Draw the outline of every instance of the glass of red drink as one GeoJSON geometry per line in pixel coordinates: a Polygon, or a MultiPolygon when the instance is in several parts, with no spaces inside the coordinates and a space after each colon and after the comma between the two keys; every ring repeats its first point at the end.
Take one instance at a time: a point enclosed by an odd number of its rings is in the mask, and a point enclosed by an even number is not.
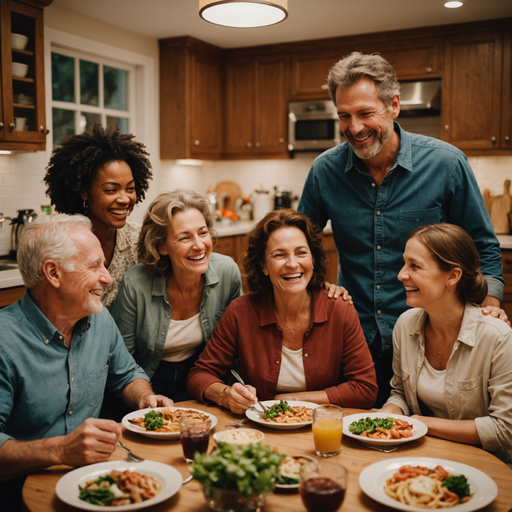
{"type": "Polygon", "coordinates": [[[208,418],[206,420],[184,416],[179,420],[182,447],[184,455],[184,460],[190,464],[193,460],[195,451],[201,454],[206,453],[208,448],[211,422],[208,418]]]}
{"type": "Polygon", "coordinates": [[[312,462],[302,466],[300,473],[300,483],[299,490],[304,505],[309,512],[336,512],[341,506],[344,499],[347,486],[347,477],[348,473],[346,468],[339,464],[327,462],[312,462]]]}

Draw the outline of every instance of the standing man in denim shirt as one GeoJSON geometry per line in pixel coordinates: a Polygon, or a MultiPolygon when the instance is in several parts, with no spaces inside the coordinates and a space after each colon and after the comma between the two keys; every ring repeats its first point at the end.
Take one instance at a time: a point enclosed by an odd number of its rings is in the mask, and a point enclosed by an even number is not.
{"type": "Polygon", "coordinates": [[[407,309],[404,287],[397,279],[408,234],[421,225],[447,222],[462,226],[472,237],[480,254],[482,270],[488,281],[489,294],[483,304],[486,313],[508,321],[505,312],[500,309],[504,286],[500,249],[476,180],[464,154],[451,145],[435,139],[406,132],[394,121],[400,113],[400,87],[393,69],[380,55],[365,55],[356,51],[334,65],[329,72],[327,88],[338,111],[341,130],[348,141],[325,152],[314,161],[306,182],[298,209],[323,228],[330,218],[340,265],[338,284],[346,287],[353,297],[376,367],[379,390],[376,406],[382,405],[389,395],[392,375],[392,331],[398,316],[407,309]]]}
{"type": "Polygon", "coordinates": [[[112,282],[104,263],[104,256],[98,239],[92,234],[90,220],[81,216],[53,215],[37,219],[24,230],[18,253],[18,263],[27,291],[21,300],[0,312],[0,502],[2,511],[21,510],[21,486],[27,474],[55,464],[79,466],[108,460],[121,434],[120,426],[112,420],[97,419],[106,386],[121,396],[133,408],[173,406],[172,400],[154,393],[145,374],[127,351],[122,338],[111,316],[101,303],[102,288],[112,282]]]}

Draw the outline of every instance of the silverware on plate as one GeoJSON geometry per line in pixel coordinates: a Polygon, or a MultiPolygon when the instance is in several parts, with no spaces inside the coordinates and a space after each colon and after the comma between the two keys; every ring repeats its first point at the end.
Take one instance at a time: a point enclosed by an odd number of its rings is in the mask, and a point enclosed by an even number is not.
{"type": "MultiPolygon", "coordinates": [[[[234,377],[244,386],[245,386],[245,384],[243,380],[236,370],[232,369],[231,372],[234,377]]],[[[258,402],[264,413],[268,408],[269,407],[267,407],[259,401],[258,402]]]]}
{"type": "Polygon", "coordinates": [[[363,445],[367,448],[382,452],[387,453],[389,453],[397,450],[398,448],[398,446],[392,447],[393,448],[388,448],[386,449],[368,445],[363,443],[363,445]]]}
{"type": "Polygon", "coordinates": [[[129,448],[122,444],[122,443],[119,439],[117,442],[117,446],[118,446],[124,449],[128,452],[128,460],[130,460],[133,462],[143,462],[145,459],[139,456],[134,454],[129,448]]]}

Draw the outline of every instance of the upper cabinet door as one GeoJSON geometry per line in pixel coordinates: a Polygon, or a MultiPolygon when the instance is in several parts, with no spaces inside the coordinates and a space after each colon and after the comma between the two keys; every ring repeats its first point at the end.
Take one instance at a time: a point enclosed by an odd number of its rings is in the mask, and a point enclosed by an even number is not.
{"type": "Polygon", "coordinates": [[[255,146],[255,114],[256,110],[255,99],[255,68],[253,59],[231,59],[226,64],[225,78],[226,82],[225,95],[226,114],[225,121],[225,144],[226,154],[230,156],[253,156],[255,146]]]}
{"type": "Polygon", "coordinates": [[[31,7],[15,1],[1,1],[0,21],[2,92],[2,118],[3,128],[1,132],[3,141],[17,143],[9,146],[10,149],[45,149],[46,133],[44,77],[43,18],[43,9],[31,7]]]}
{"type": "Polygon", "coordinates": [[[445,43],[445,63],[442,104],[442,139],[462,149],[499,149],[502,76],[502,47],[503,39],[501,33],[490,33],[448,38],[445,43]]]}
{"type": "Polygon", "coordinates": [[[256,62],[256,93],[255,132],[256,136],[255,145],[257,153],[267,155],[287,155],[287,98],[286,62],[284,57],[279,57],[258,58],[256,62]]]}
{"type": "Polygon", "coordinates": [[[191,55],[190,67],[191,73],[191,110],[189,120],[190,124],[188,128],[190,153],[193,158],[218,158],[222,148],[222,62],[221,58],[201,52],[196,52],[191,55]]]}

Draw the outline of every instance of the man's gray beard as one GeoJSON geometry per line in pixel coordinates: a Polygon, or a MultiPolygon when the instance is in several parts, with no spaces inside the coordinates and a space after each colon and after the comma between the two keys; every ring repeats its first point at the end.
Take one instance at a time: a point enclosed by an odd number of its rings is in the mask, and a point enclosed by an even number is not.
{"type": "Polygon", "coordinates": [[[381,132],[381,137],[376,139],[372,147],[364,150],[359,150],[361,149],[355,147],[351,140],[347,136],[347,140],[353,149],[355,153],[360,159],[364,160],[368,160],[374,158],[381,150],[385,145],[388,140],[391,133],[393,129],[393,123],[391,123],[386,130],[381,132]]]}

